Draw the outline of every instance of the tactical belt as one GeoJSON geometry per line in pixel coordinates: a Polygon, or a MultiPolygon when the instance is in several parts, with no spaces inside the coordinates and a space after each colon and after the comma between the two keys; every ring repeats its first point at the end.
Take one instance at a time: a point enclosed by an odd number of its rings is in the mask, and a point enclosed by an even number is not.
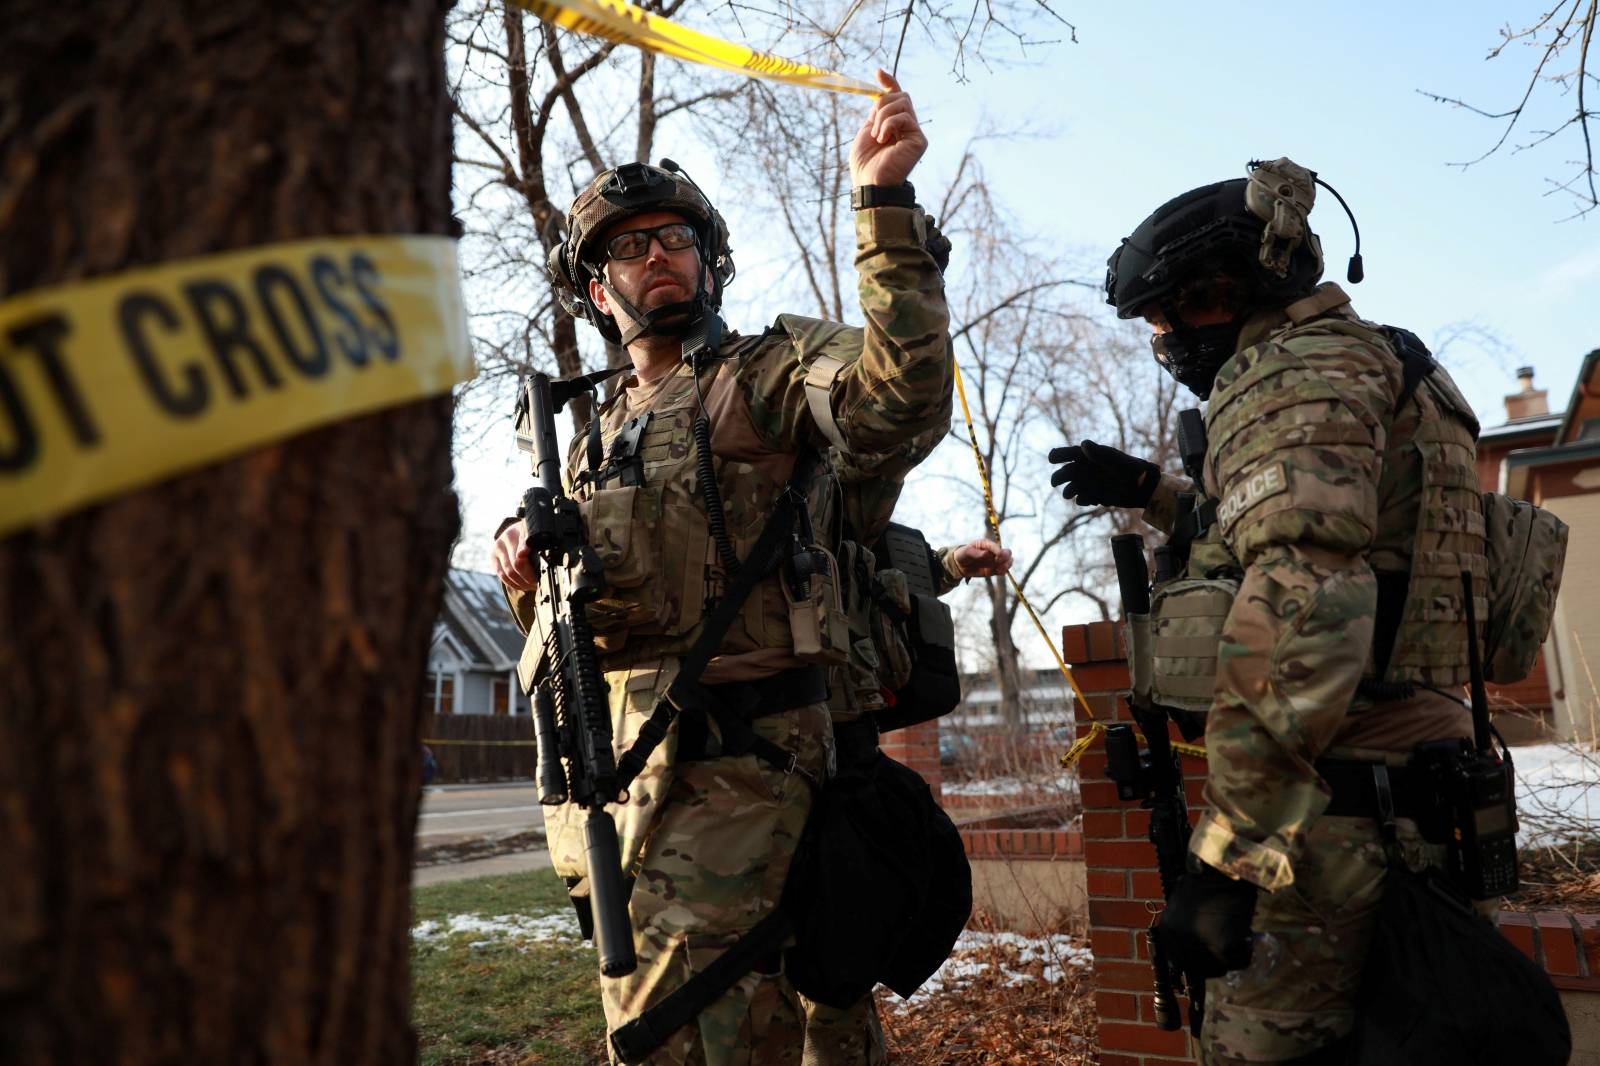
{"type": "Polygon", "coordinates": [[[706,713],[680,716],[677,760],[683,763],[745,753],[729,749],[729,737],[719,737],[708,730],[708,717],[721,724],[729,715],[747,722],[807,705],[826,702],[828,695],[826,672],[822,667],[812,666],[787,670],[773,676],[751,681],[700,685],[695,695],[694,707],[706,713]]]}
{"type": "Polygon", "coordinates": [[[1430,786],[1421,773],[1410,767],[1363,761],[1326,759],[1315,762],[1316,771],[1330,787],[1332,796],[1329,806],[1323,813],[1330,816],[1381,819],[1384,806],[1375,769],[1380,766],[1385,767],[1394,816],[1414,818],[1429,809],[1427,790],[1430,786]]]}

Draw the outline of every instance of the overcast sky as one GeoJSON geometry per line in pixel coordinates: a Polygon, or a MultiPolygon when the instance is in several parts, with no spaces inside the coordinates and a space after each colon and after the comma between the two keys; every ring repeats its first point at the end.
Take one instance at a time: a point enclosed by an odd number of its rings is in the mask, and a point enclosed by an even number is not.
{"type": "MultiPolygon", "coordinates": [[[[1459,346],[1445,357],[1486,427],[1504,422],[1502,396],[1516,388],[1512,368],[1532,364],[1555,409],[1564,406],[1583,354],[1600,343],[1600,214],[1570,222],[1571,200],[1544,195],[1549,177],[1567,178],[1582,143],[1567,136],[1519,155],[1507,150],[1465,170],[1447,164],[1480,156],[1499,137],[1501,124],[1427,100],[1418,89],[1459,97],[1490,111],[1504,110],[1521,94],[1535,55],[1519,45],[1491,63],[1484,60],[1506,18],[1519,25],[1543,12],[1535,5],[1342,3],[1338,4],[1054,4],[1077,25],[1078,41],[1034,49],[1030,62],[1005,64],[961,84],[949,73],[949,60],[909,41],[900,76],[926,122],[931,149],[913,179],[924,190],[943,189],[968,138],[987,124],[1040,131],[1028,139],[992,143],[984,160],[989,177],[1013,213],[1038,234],[1082,255],[1086,276],[1097,277],[1116,243],[1161,202],[1196,185],[1243,175],[1246,160],[1288,155],[1337,187],[1360,223],[1367,280],[1351,290],[1358,313],[1437,340],[1453,324],[1471,322],[1496,333],[1511,350],[1493,357],[1459,346]]],[[[527,466],[514,458],[508,432],[471,446],[457,460],[464,527],[457,563],[485,568],[492,531],[525,487],[527,466]]],[[[749,331],[789,308],[771,305],[763,258],[753,244],[765,206],[721,199],[716,168],[691,144],[671,145],[682,127],[658,134],[658,151],[684,161],[728,216],[742,271],[728,295],[729,323],[749,331]]],[[[1338,202],[1320,191],[1312,222],[1323,240],[1329,278],[1342,281],[1353,239],[1338,202]]],[[[1542,90],[1513,144],[1562,120],[1571,107],[1552,87],[1542,90]]],[[[921,509],[934,541],[964,539],[981,531],[983,517],[921,509]]],[[[1090,617],[1080,604],[1055,611],[1050,628],[1090,617]]],[[[970,455],[947,443],[932,462],[970,465],[970,455]]],[[[1049,655],[1031,641],[1030,659],[1044,665],[1049,655]]]]}

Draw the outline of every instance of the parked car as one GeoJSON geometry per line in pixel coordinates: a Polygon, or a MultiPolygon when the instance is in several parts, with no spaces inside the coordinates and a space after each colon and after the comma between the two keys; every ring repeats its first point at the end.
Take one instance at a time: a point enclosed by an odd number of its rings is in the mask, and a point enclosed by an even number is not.
{"type": "Polygon", "coordinates": [[[941,766],[952,766],[960,764],[970,764],[975,761],[978,753],[978,745],[976,740],[968,734],[945,732],[941,731],[939,738],[939,753],[941,766]]]}

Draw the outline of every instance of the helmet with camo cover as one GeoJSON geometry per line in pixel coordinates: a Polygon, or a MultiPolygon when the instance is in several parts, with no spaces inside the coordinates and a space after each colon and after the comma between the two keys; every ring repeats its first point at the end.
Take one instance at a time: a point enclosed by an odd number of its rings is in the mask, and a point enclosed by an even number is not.
{"type": "Polygon", "coordinates": [[[552,284],[563,307],[573,316],[591,323],[610,341],[626,344],[639,336],[661,330],[668,321],[674,322],[672,333],[685,332],[696,320],[719,311],[723,288],[735,273],[725,221],[696,185],[671,160],[663,159],[659,167],[636,161],[599,174],[575,200],[567,217],[567,237],[550,250],[547,263],[552,284]],[[612,289],[603,273],[606,252],[602,237],[617,221],[657,210],[681,215],[694,229],[700,261],[710,268],[710,284],[701,276],[694,298],[641,313],[612,289]],[[588,281],[598,280],[614,302],[630,313],[636,324],[623,336],[614,317],[599,310],[590,298],[588,281]]]}

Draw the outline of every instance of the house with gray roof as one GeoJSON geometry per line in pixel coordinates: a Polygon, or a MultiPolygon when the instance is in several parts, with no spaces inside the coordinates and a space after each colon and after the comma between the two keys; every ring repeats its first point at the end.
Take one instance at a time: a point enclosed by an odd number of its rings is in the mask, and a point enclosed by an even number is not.
{"type": "Polygon", "coordinates": [[[425,708],[437,714],[523,715],[530,712],[529,699],[518,688],[515,667],[523,646],[523,636],[514,624],[498,578],[491,574],[453,568],[448,572],[442,610],[434,628],[425,691],[425,708]]]}

